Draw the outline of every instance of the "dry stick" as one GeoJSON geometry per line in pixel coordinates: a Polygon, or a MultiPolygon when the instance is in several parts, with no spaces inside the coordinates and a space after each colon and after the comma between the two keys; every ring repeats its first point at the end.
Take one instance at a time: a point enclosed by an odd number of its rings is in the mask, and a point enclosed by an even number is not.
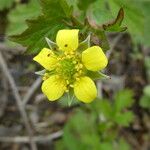
{"type": "Polygon", "coordinates": [[[106,53],[108,60],[110,57],[110,56],[112,53],[116,45],[123,36],[125,34],[121,33],[118,35],[117,36],[113,41],[111,45],[111,46],[110,50],[106,53]]]}
{"type": "Polygon", "coordinates": [[[1,44],[0,42],[0,51],[8,52],[17,53],[21,53],[25,52],[25,48],[20,46],[21,47],[14,47],[14,48],[4,45],[6,44],[1,44]]]}
{"type": "Polygon", "coordinates": [[[34,93],[38,88],[40,85],[42,81],[41,77],[37,78],[36,80],[29,89],[24,97],[23,102],[23,106],[25,106],[28,102],[34,93]]]}
{"type": "MultiPolygon", "coordinates": [[[[32,137],[34,142],[42,143],[49,142],[56,139],[61,137],[63,133],[61,130],[59,131],[58,131],[49,135],[41,135],[32,137]]],[[[17,136],[15,137],[0,137],[0,142],[6,142],[21,143],[29,143],[30,141],[29,137],[25,136],[17,136]]]]}
{"type": "MultiPolygon", "coordinates": [[[[111,46],[110,50],[106,53],[107,58],[109,59],[116,45],[117,44],[124,34],[122,33],[120,33],[113,41],[111,45],[111,46]]],[[[102,98],[103,97],[102,94],[102,82],[98,82],[97,84],[98,92],[98,97],[102,98]]]]}
{"type": "Polygon", "coordinates": [[[6,105],[7,107],[8,97],[8,86],[7,82],[8,82],[5,76],[4,77],[2,73],[2,75],[1,79],[3,77],[2,84],[4,89],[4,93],[3,91],[0,104],[0,119],[2,117],[5,111],[6,105]]]}
{"type": "Polygon", "coordinates": [[[25,127],[28,133],[30,141],[30,145],[32,150],[37,150],[36,144],[35,143],[32,138],[33,133],[30,125],[29,122],[26,111],[25,110],[22,104],[21,98],[20,96],[14,80],[8,69],[7,65],[3,57],[1,51],[0,54],[0,66],[2,69],[5,75],[9,82],[12,89],[13,94],[16,100],[18,107],[19,110],[25,125],[25,127]]]}

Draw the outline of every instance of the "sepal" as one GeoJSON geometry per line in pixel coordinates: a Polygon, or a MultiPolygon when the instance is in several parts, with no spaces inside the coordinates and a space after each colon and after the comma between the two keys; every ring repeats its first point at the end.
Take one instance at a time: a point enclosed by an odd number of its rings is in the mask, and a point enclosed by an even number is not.
{"type": "Polygon", "coordinates": [[[47,43],[51,50],[58,50],[58,48],[57,44],[49,39],[50,38],[45,37],[45,39],[47,43]]]}
{"type": "Polygon", "coordinates": [[[83,51],[90,47],[90,41],[91,35],[89,34],[86,39],[79,44],[78,49],[81,53],[83,51]]]}
{"type": "Polygon", "coordinates": [[[46,74],[46,69],[43,70],[35,72],[36,75],[44,76],[45,72],[46,74]]]}
{"type": "Polygon", "coordinates": [[[101,72],[99,72],[87,71],[86,74],[88,76],[92,79],[94,80],[103,79],[110,79],[110,76],[106,75],[101,72]]]}

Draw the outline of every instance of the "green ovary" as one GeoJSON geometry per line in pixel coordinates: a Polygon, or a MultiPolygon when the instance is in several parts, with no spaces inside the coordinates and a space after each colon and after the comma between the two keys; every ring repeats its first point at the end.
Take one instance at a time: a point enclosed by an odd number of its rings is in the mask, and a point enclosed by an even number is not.
{"type": "Polygon", "coordinates": [[[75,65],[73,62],[73,59],[64,59],[59,62],[59,67],[57,69],[58,74],[64,78],[65,79],[69,81],[70,82],[74,81],[73,80],[73,76],[76,72],[75,65]]]}

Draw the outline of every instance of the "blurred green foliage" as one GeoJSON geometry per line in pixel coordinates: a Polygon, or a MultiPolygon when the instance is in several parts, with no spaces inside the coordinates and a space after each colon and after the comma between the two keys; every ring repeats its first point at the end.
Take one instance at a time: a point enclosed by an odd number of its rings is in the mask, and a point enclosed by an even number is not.
{"type": "MultiPolygon", "coordinates": [[[[36,53],[41,50],[41,48],[48,46],[45,40],[45,36],[55,41],[55,37],[58,30],[64,28],[80,28],[81,40],[85,39],[89,33],[96,36],[100,39],[100,45],[105,51],[109,49],[109,45],[106,36],[107,32],[119,32],[123,31],[127,28],[126,32],[129,32],[135,44],[136,43],[141,43],[150,46],[150,27],[149,29],[150,19],[149,15],[150,9],[150,1],[146,0],[39,0],[31,0],[26,4],[22,3],[18,0],[0,0],[0,11],[9,9],[8,17],[9,25],[7,29],[7,36],[17,34],[16,36],[12,36],[13,40],[23,45],[28,47],[28,53],[36,53]]],[[[119,134],[120,130],[124,127],[128,127],[132,121],[134,117],[133,113],[129,109],[133,103],[133,95],[132,91],[127,89],[117,92],[113,99],[114,100],[102,99],[98,99],[91,104],[80,108],[80,110],[75,110],[73,115],[64,127],[64,135],[62,139],[56,142],[56,149],[61,150],[100,150],[130,150],[129,146],[119,134]]],[[[150,108],[150,86],[146,86],[144,89],[143,94],[140,101],[140,105],[145,108],[150,108]]],[[[148,56],[145,60],[145,66],[147,70],[148,77],[150,74],[150,60],[148,56]]],[[[96,73],[92,78],[102,78],[103,76],[96,73]]],[[[79,105],[76,101],[74,105],[79,105]]]]}
{"type": "Polygon", "coordinates": [[[86,105],[86,108],[85,106],[81,109],[80,107],[80,110],[77,109],[69,120],[64,129],[64,134],[63,139],[57,142],[56,143],[56,149],[61,150],[92,150],[111,150],[115,149],[120,150],[130,150],[129,146],[122,137],[119,136],[119,132],[118,131],[120,126],[125,127],[129,126],[133,119],[133,114],[131,111],[127,110],[133,103],[133,94],[131,90],[125,89],[126,90],[119,91],[115,96],[111,103],[106,99],[98,99],[91,104],[86,105]]]}
{"type": "MultiPolygon", "coordinates": [[[[10,25],[7,31],[8,35],[17,34],[23,32],[22,34],[17,36],[13,36],[13,40],[23,45],[28,47],[28,52],[32,53],[36,53],[42,48],[47,46],[44,37],[47,37],[55,41],[55,36],[58,30],[64,28],[79,28],[83,34],[87,34],[91,32],[96,35],[100,39],[100,43],[101,47],[105,50],[109,50],[109,45],[106,36],[106,32],[113,32],[124,31],[126,26],[128,28],[127,32],[129,32],[133,38],[134,42],[143,43],[149,45],[149,28],[150,16],[149,18],[150,3],[149,1],[139,0],[108,0],[110,1],[104,0],[54,0],[40,0],[42,7],[42,15],[35,19],[27,21],[27,25],[26,26],[24,20],[37,17],[41,11],[38,0],[30,0],[28,4],[21,4],[17,3],[15,8],[10,11],[8,17],[10,25]],[[120,8],[123,8],[125,16],[123,20],[123,12],[119,15],[118,12],[120,8]],[[118,19],[117,15],[120,16],[118,19]]],[[[1,3],[8,3],[7,7],[11,7],[9,4],[11,0],[6,1],[2,0],[1,3]]]]}
{"type": "Polygon", "coordinates": [[[31,0],[30,2],[26,4],[22,4],[18,3],[16,7],[14,8],[16,9],[11,9],[13,10],[9,13],[8,18],[8,19],[10,23],[7,30],[7,35],[11,35],[18,34],[25,30],[27,27],[26,23],[25,22],[26,19],[30,19],[34,17],[37,17],[40,13],[40,6],[38,2],[36,1],[38,0],[31,0]]]}
{"type": "Polygon", "coordinates": [[[140,100],[140,103],[141,107],[145,108],[150,109],[150,85],[148,85],[144,88],[143,93],[143,95],[140,100]]]}
{"type": "Polygon", "coordinates": [[[15,1],[16,0],[1,0],[0,3],[0,11],[4,9],[10,8],[12,6],[15,1]]]}

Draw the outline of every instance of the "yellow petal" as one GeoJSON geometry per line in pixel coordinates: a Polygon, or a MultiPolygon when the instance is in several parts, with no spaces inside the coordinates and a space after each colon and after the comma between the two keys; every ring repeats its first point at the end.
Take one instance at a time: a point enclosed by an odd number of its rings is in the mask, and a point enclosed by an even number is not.
{"type": "Polygon", "coordinates": [[[54,101],[60,98],[64,93],[66,89],[65,90],[66,84],[66,82],[62,79],[57,77],[59,76],[55,75],[52,75],[54,76],[51,76],[46,80],[43,82],[42,87],[42,91],[47,97],[50,101],[54,101]]]}
{"type": "Polygon", "coordinates": [[[47,48],[43,48],[38,55],[37,55],[32,59],[37,62],[41,65],[46,69],[49,70],[53,70],[57,62],[56,56],[54,54],[51,50],[47,48]]]}
{"type": "Polygon", "coordinates": [[[100,47],[98,46],[94,46],[87,49],[88,50],[83,51],[82,56],[82,61],[85,66],[88,70],[95,71],[97,71],[103,69],[107,66],[108,62],[107,58],[100,47]]]}
{"type": "Polygon", "coordinates": [[[65,29],[63,30],[59,30],[57,34],[56,41],[57,44],[60,50],[67,51],[73,51],[77,49],[78,47],[78,34],[79,30],[77,29],[68,30],[70,29],[65,29]]]}
{"type": "Polygon", "coordinates": [[[81,77],[80,80],[75,82],[74,87],[74,92],[76,97],[81,101],[85,103],[89,103],[95,99],[97,95],[97,90],[95,84],[90,78],[85,76],[86,77],[81,77]]]}

